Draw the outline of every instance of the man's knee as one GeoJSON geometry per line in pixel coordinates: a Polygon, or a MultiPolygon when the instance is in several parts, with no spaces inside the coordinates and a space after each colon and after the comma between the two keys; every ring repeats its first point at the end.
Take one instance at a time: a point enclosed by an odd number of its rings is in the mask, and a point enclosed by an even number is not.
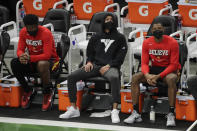
{"type": "Polygon", "coordinates": [[[108,75],[109,81],[113,82],[114,81],[119,81],[119,75],[110,75],[109,77],[108,75]]]}
{"type": "Polygon", "coordinates": [[[145,75],[141,72],[137,73],[132,76],[132,83],[139,84],[144,76],[145,75]]]}
{"type": "Polygon", "coordinates": [[[69,82],[74,80],[78,81],[78,77],[81,75],[78,71],[77,69],[76,71],[75,71],[68,75],[67,79],[69,82]]]}
{"type": "Polygon", "coordinates": [[[115,81],[119,81],[120,78],[118,69],[114,68],[109,68],[111,69],[107,71],[104,75],[104,77],[105,77],[111,82],[115,81]]]}
{"type": "Polygon", "coordinates": [[[171,73],[167,75],[165,79],[166,79],[167,84],[173,83],[177,84],[176,83],[178,77],[175,73],[171,73]]]}
{"type": "Polygon", "coordinates": [[[44,72],[49,70],[49,65],[50,65],[48,61],[39,61],[37,67],[39,72],[44,72]]]}

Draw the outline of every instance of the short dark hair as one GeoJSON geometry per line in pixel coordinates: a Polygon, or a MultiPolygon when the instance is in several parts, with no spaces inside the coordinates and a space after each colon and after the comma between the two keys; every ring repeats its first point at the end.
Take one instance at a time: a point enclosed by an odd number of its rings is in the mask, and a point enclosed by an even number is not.
{"type": "Polygon", "coordinates": [[[161,22],[154,22],[153,25],[156,24],[161,24],[159,25],[163,26],[163,23],[161,22]]]}
{"type": "Polygon", "coordinates": [[[24,24],[27,25],[38,25],[38,16],[37,16],[33,14],[27,14],[23,19],[24,24]]]}

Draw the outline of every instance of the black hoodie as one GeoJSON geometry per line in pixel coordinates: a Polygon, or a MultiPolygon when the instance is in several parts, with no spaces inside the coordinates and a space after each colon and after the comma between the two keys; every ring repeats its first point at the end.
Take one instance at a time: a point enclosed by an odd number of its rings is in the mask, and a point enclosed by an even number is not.
{"type": "MultiPolygon", "coordinates": [[[[87,49],[87,62],[91,62],[95,64],[100,66],[104,66],[108,64],[112,67],[121,68],[119,67],[123,64],[128,48],[126,41],[126,40],[123,34],[119,33],[115,27],[113,30],[108,33],[102,32],[103,33],[99,33],[91,37],[91,38],[89,41],[87,49]]],[[[112,15],[113,19],[115,18],[112,15]]],[[[104,27],[103,25],[102,23],[102,27],[104,27]]],[[[109,16],[108,14],[107,16],[109,16]]]]}

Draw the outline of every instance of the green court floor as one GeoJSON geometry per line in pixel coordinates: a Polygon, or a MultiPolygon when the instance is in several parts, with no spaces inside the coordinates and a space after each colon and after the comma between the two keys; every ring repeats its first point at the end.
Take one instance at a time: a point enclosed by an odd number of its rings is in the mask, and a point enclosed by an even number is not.
{"type": "Polygon", "coordinates": [[[82,128],[76,128],[66,127],[50,126],[35,125],[25,124],[18,124],[4,123],[0,123],[0,131],[107,131],[105,130],[90,129],[82,128]]]}

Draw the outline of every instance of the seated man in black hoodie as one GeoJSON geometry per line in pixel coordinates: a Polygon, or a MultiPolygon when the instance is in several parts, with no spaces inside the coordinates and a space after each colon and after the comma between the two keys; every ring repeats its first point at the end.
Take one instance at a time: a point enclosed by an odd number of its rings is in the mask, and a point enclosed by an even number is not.
{"type": "Polygon", "coordinates": [[[101,76],[105,77],[110,82],[113,102],[113,109],[111,113],[112,123],[119,123],[120,121],[119,116],[119,112],[117,109],[118,104],[120,101],[120,82],[119,78],[120,68],[123,63],[125,57],[128,49],[125,37],[117,31],[116,27],[114,23],[114,17],[111,15],[107,15],[104,17],[104,21],[102,25],[103,29],[103,33],[99,33],[91,37],[88,44],[87,51],[87,63],[81,68],[71,73],[68,77],[68,89],[69,97],[71,105],[65,113],[59,116],[59,118],[66,119],[74,117],[79,117],[80,115],[79,109],[77,108],[76,103],[76,94],[77,90],[76,86],[76,82],[80,80],[84,80],[88,78],[94,77],[101,76]]]}

